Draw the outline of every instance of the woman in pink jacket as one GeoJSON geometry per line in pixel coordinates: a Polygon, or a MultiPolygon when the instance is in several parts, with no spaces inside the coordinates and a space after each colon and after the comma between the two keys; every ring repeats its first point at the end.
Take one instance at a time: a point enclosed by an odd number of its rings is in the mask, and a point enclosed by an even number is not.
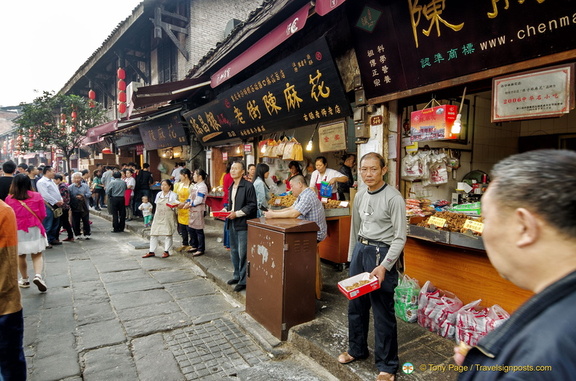
{"type": "Polygon", "coordinates": [[[30,283],[28,277],[26,255],[31,254],[35,275],[32,281],[42,293],[48,289],[42,276],[43,266],[43,252],[48,245],[45,230],[41,221],[46,217],[46,208],[42,196],[37,192],[32,191],[30,178],[24,174],[17,174],[13,179],[9,194],[6,198],[5,202],[12,207],[16,215],[18,232],[18,242],[19,268],[22,278],[18,281],[21,288],[30,288],[30,283]]]}

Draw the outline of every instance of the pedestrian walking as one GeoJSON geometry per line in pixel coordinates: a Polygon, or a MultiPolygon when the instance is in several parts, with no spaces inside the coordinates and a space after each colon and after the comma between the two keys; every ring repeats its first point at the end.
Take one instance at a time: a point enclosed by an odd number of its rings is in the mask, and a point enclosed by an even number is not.
{"type": "Polygon", "coordinates": [[[46,231],[42,222],[46,216],[46,208],[44,204],[44,200],[40,194],[31,190],[31,182],[29,178],[26,174],[18,174],[14,178],[9,194],[6,199],[6,203],[13,209],[16,217],[18,232],[18,263],[21,276],[19,283],[20,287],[25,288],[30,288],[26,256],[30,254],[32,259],[34,274],[33,282],[41,292],[47,292],[47,287],[42,275],[44,266],[43,253],[47,246],[46,231]]]}
{"type": "Polygon", "coordinates": [[[189,195],[189,199],[185,207],[189,209],[189,222],[187,226],[190,233],[190,242],[191,246],[188,252],[195,256],[203,255],[205,251],[205,238],[204,231],[205,223],[204,219],[205,215],[205,199],[209,188],[207,184],[206,185],[207,173],[202,169],[195,170],[193,175],[194,185],[191,189],[189,195]]]}
{"type": "Polygon", "coordinates": [[[58,245],[63,244],[59,241],[60,225],[60,217],[62,214],[61,206],[63,205],[63,201],[57,186],[53,181],[55,174],[53,168],[50,166],[45,166],[42,171],[43,175],[37,182],[37,189],[44,199],[46,206],[46,216],[43,221],[49,244],[48,248],[52,248],[52,245],[58,245]]]}
{"type": "Polygon", "coordinates": [[[142,213],[145,227],[150,227],[151,225],[152,218],[153,214],[153,206],[149,201],[149,200],[148,196],[142,196],[141,204],[140,204],[138,208],[142,213]]]}
{"type": "Polygon", "coordinates": [[[72,213],[72,226],[76,239],[84,239],[89,240],[91,235],[91,229],[89,219],[89,203],[88,201],[91,197],[91,192],[87,184],[83,180],[82,172],[75,172],[72,176],[72,183],[68,188],[70,195],[70,209],[72,213]],[[80,226],[82,222],[82,231],[80,226]]]}
{"type": "Polygon", "coordinates": [[[93,172],[92,189],[94,201],[94,207],[96,211],[100,211],[104,203],[105,192],[102,180],[102,175],[101,170],[98,169],[93,172]]]}
{"type": "Polygon", "coordinates": [[[172,191],[172,182],[166,179],[161,181],[161,190],[157,195],[155,200],[156,210],[153,220],[150,233],[150,243],[149,252],[141,256],[144,258],[154,257],[159,241],[160,236],[164,236],[164,250],[162,258],[166,258],[170,256],[169,252],[173,243],[173,235],[176,231],[176,226],[177,222],[176,217],[175,208],[178,204],[178,197],[176,193],[172,191]]]}
{"type": "Polygon", "coordinates": [[[402,267],[401,255],[406,241],[406,219],[405,202],[399,191],[385,183],[384,178],[387,168],[385,160],[381,155],[372,152],[363,156],[360,161],[360,174],[367,187],[358,192],[354,202],[350,235],[350,247],[351,257],[349,273],[352,276],[365,272],[377,277],[381,288],[349,301],[348,315],[349,341],[348,351],[341,354],[338,358],[339,363],[345,364],[368,357],[367,333],[369,329],[369,313],[372,308],[373,314],[375,341],[374,354],[376,366],[380,372],[377,379],[383,381],[394,380],[399,366],[397,335],[397,326],[394,308],[394,290],[398,282],[398,266],[402,267]]]}
{"type": "Polygon", "coordinates": [[[252,219],[257,217],[257,208],[256,193],[253,184],[243,178],[245,167],[243,162],[236,162],[231,166],[230,175],[233,181],[228,190],[228,207],[224,210],[231,211],[226,220],[227,228],[229,232],[231,253],[231,259],[234,269],[233,278],[228,281],[228,285],[236,284],[234,291],[238,292],[246,288],[246,266],[247,244],[247,220],[252,219]]]}
{"type": "Polygon", "coordinates": [[[112,215],[113,233],[123,232],[125,227],[126,212],[125,205],[125,192],[127,188],[126,183],[121,178],[122,174],[118,171],[115,171],[112,176],[112,180],[106,187],[106,194],[108,198],[108,203],[110,214],[112,215]]]}
{"type": "Polygon", "coordinates": [[[182,239],[182,245],[177,250],[178,252],[191,250],[190,241],[191,230],[188,227],[190,215],[189,208],[184,207],[190,197],[190,193],[192,188],[192,172],[187,168],[182,168],[179,174],[180,181],[174,184],[174,191],[178,196],[179,205],[177,210],[178,226],[178,232],[182,239]]]}
{"type": "Polygon", "coordinates": [[[269,176],[269,167],[266,163],[261,163],[257,165],[254,180],[252,181],[256,192],[257,204],[257,217],[261,217],[263,215],[262,208],[266,208],[267,204],[270,199],[270,190],[267,184],[266,185],[266,180],[269,176]]]}
{"type": "Polygon", "coordinates": [[[60,219],[60,231],[65,230],[67,234],[67,238],[62,241],[69,242],[74,240],[74,235],[72,227],[70,221],[70,193],[68,187],[64,181],[64,176],[59,173],[54,175],[54,181],[58,187],[58,188],[63,200],[62,211],[62,215],[60,219]]]}
{"type": "MultiPolygon", "coordinates": [[[[0,303],[0,380],[27,380],[27,369],[23,346],[24,326],[20,291],[18,285],[18,234],[16,217],[13,209],[4,202],[0,200],[0,303]]],[[[43,204],[41,197],[39,201],[43,204]]]]}

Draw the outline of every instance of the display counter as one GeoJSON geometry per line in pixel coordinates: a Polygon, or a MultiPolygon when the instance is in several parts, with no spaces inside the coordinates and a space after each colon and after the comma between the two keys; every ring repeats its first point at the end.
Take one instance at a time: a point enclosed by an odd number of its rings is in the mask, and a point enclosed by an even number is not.
{"type": "Polygon", "coordinates": [[[338,268],[341,272],[344,268],[344,264],[348,262],[348,254],[350,235],[351,216],[349,214],[345,215],[338,215],[330,216],[332,211],[341,212],[335,208],[331,210],[326,210],[327,214],[326,220],[327,224],[327,236],[323,241],[319,243],[319,250],[320,258],[327,260],[336,264],[338,268]]]}
{"type": "MultiPolygon", "coordinates": [[[[450,234],[442,234],[447,232],[437,232],[440,240],[446,240],[445,244],[433,238],[417,236],[414,230],[409,229],[410,233],[408,237],[404,251],[405,257],[406,274],[418,280],[421,286],[429,280],[438,288],[455,293],[464,304],[482,298],[482,305],[488,307],[497,304],[510,313],[514,311],[529,298],[534,294],[518,287],[501,277],[491,264],[484,250],[470,247],[458,246],[450,243],[450,234]]],[[[455,238],[457,242],[468,242],[466,238],[459,236],[455,238]]]]}

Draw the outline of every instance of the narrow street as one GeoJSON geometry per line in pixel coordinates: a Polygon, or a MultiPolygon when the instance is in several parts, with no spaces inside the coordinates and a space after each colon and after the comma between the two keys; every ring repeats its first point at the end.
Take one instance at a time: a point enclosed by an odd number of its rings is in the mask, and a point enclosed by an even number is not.
{"type": "Polygon", "coordinates": [[[31,380],[212,380],[235,379],[268,380],[273,379],[296,380],[334,380],[326,371],[303,356],[266,348],[254,340],[246,331],[266,336],[262,328],[248,322],[243,310],[244,306],[221,290],[192,261],[179,253],[165,259],[159,257],[142,259],[141,255],[147,250],[147,241],[134,233],[111,234],[110,222],[92,215],[92,240],[68,242],[45,252],[45,277],[49,290],[42,295],[34,286],[22,290],[25,324],[24,346],[31,380]]]}

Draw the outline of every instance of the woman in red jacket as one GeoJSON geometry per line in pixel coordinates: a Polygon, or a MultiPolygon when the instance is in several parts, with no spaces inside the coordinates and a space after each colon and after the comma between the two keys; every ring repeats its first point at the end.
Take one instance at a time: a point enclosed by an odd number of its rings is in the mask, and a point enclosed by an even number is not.
{"type": "Polygon", "coordinates": [[[35,275],[32,281],[42,293],[48,289],[42,276],[43,266],[43,252],[48,245],[46,236],[46,232],[41,221],[46,217],[46,208],[42,196],[37,192],[32,191],[30,178],[24,174],[19,174],[14,177],[9,193],[5,201],[14,211],[17,219],[18,237],[18,263],[20,272],[22,277],[19,281],[20,288],[29,288],[30,284],[27,269],[26,255],[31,254],[35,275]]]}

